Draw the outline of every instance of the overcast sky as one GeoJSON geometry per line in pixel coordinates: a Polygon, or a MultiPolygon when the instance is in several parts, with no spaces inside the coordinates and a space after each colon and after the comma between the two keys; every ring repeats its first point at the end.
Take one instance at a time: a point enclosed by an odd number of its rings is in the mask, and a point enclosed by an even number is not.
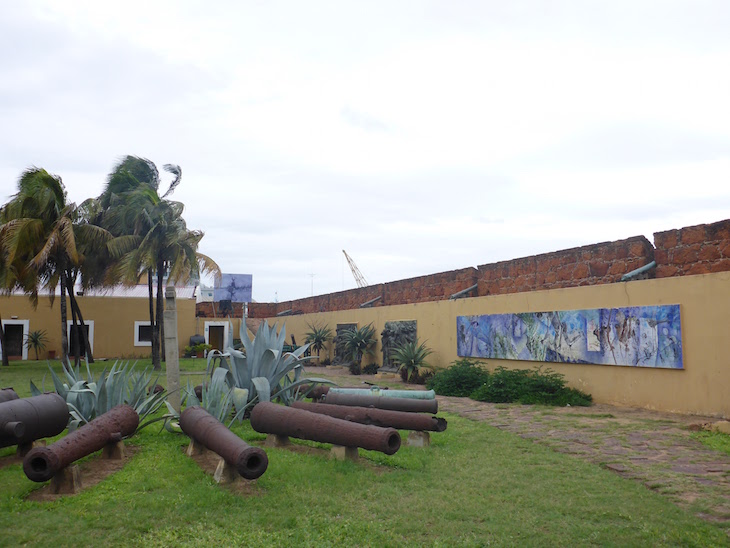
{"type": "Polygon", "coordinates": [[[100,2],[64,0],[55,2],[0,0],[0,201],[13,195],[20,172],[34,164],[62,177],[72,202],[100,195],[106,176],[121,156],[132,154],[182,166],[184,179],[171,198],[184,202],[187,226],[205,231],[200,250],[215,259],[226,273],[252,273],[255,301],[287,300],[357,287],[341,251],[346,249],[370,283],[380,283],[638,235],[730,218],[730,2],[726,0],[502,1],[297,0],[100,2]]]}

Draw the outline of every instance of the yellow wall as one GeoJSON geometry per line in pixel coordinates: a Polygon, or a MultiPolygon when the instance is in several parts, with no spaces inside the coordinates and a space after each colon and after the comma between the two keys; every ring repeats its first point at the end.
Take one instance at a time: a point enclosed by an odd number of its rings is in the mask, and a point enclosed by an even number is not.
{"type": "MultiPolygon", "coordinates": [[[[680,304],[684,370],[575,364],[543,364],[564,375],[569,385],[591,393],[596,402],[684,413],[730,417],[730,355],[728,349],[730,326],[730,271],[713,274],[667,278],[445,301],[322,313],[269,319],[269,323],[286,320],[287,334],[294,333],[298,341],[304,341],[308,323],[327,325],[334,330],[337,323],[357,323],[361,326],[373,322],[379,338],[386,321],[403,320],[417,320],[419,341],[425,341],[434,352],[429,361],[434,367],[444,367],[457,358],[456,341],[456,317],[460,315],[488,314],[680,304]]],[[[531,368],[542,363],[492,359],[484,361],[489,369],[501,366],[512,368],[531,368]]],[[[382,350],[379,343],[373,361],[382,364],[382,350]]]]}
{"type": "MultiPolygon", "coordinates": [[[[81,296],[77,297],[85,322],[94,321],[93,353],[95,358],[134,358],[149,357],[151,353],[150,346],[134,346],[135,321],[149,321],[149,307],[147,298],[126,298],[81,296]]],[[[39,358],[46,359],[49,350],[55,351],[57,357],[60,356],[61,342],[60,301],[57,297],[51,307],[48,297],[40,297],[37,309],[33,309],[27,297],[18,295],[0,297],[0,311],[3,321],[10,320],[14,315],[19,320],[29,320],[29,331],[45,330],[49,339],[45,352],[40,353],[39,358]]],[[[188,345],[190,336],[203,331],[196,331],[195,299],[177,299],[176,304],[178,320],[178,341],[181,355],[184,347],[188,345]]],[[[28,359],[35,359],[34,353],[31,349],[28,353],[28,359]]],[[[71,312],[68,306],[68,320],[71,320],[71,312]]]]}

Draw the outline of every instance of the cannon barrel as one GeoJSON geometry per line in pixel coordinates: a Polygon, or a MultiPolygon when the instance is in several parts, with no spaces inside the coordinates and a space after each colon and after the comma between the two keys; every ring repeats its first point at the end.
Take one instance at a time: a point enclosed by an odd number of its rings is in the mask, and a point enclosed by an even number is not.
{"type": "Polygon", "coordinates": [[[14,399],[0,403],[0,448],[15,445],[29,443],[42,438],[55,436],[61,433],[65,429],[69,419],[69,413],[65,400],[57,394],[51,393],[28,398],[14,399]]]}
{"type": "Polygon", "coordinates": [[[19,397],[12,387],[8,387],[0,389],[0,403],[8,401],[15,400],[19,399],[19,397]]]}
{"type": "Polygon", "coordinates": [[[435,399],[435,390],[402,390],[382,389],[375,387],[369,389],[355,388],[347,388],[331,387],[327,394],[337,393],[351,395],[376,396],[395,398],[400,398],[426,400],[431,400],[435,399]]]}
{"type": "Polygon", "coordinates": [[[247,479],[255,479],[261,476],[266,470],[268,466],[268,458],[265,452],[257,447],[251,447],[204,409],[196,406],[186,408],[182,413],[180,419],[180,426],[184,433],[199,443],[221,456],[227,463],[235,468],[241,476],[247,479]]]}
{"type": "Polygon", "coordinates": [[[434,414],[438,412],[438,401],[435,399],[430,400],[398,398],[366,395],[357,395],[341,393],[334,393],[331,389],[324,399],[324,404],[331,404],[362,407],[371,407],[375,408],[408,412],[425,413],[430,413],[434,414]]]}
{"type": "Polygon", "coordinates": [[[371,408],[312,403],[298,401],[292,403],[292,407],[358,423],[386,427],[390,427],[402,430],[427,431],[434,431],[441,432],[446,430],[447,424],[445,419],[433,416],[406,412],[371,408]]]}
{"type": "Polygon", "coordinates": [[[379,451],[389,455],[395,453],[399,449],[401,441],[399,433],[393,428],[383,428],[375,426],[359,424],[328,416],[266,402],[260,402],[253,408],[250,419],[252,427],[258,432],[286,436],[349,447],[359,447],[365,449],[379,451]]]}
{"type": "Polygon", "coordinates": [[[46,447],[37,447],[28,452],[23,461],[23,469],[28,478],[37,482],[47,481],[64,468],[75,461],[99,450],[109,443],[117,442],[134,433],[139,423],[139,418],[134,408],[128,405],[120,405],[103,414],[56,442],[46,447]]]}

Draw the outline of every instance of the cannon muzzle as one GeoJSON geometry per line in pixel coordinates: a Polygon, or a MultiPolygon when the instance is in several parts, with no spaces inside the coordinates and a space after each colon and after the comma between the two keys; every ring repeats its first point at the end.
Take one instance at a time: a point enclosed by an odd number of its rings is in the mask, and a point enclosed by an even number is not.
{"type": "Polygon", "coordinates": [[[227,463],[235,468],[241,476],[247,479],[255,479],[263,475],[268,466],[268,458],[265,452],[257,447],[252,447],[247,444],[203,408],[195,406],[186,408],[182,413],[180,419],[180,426],[184,433],[207,448],[221,456],[227,463]]]}
{"type": "Polygon", "coordinates": [[[61,470],[78,459],[102,449],[105,445],[118,441],[134,433],[139,423],[139,417],[134,409],[128,405],[121,405],[115,407],[49,446],[33,448],[24,458],[23,467],[26,476],[33,481],[42,482],[49,480],[61,470]]]}

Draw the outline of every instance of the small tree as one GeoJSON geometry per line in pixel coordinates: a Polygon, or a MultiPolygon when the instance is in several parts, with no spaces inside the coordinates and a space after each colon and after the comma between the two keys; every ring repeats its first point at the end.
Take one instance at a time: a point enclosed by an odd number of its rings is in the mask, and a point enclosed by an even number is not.
{"type": "Polygon", "coordinates": [[[375,336],[376,329],[371,323],[366,326],[345,331],[343,334],[344,345],[347,352],[351,354],[353,363],[350,369],[351,373],[357,375],[361,374],[361,367],[362,359],[365,354],[373,354],[373,348],[377,342],[375,336]]]}
{"type": "Polygon", "coordinates": [[[44,330],[37,330],[26,334],[26,341],[25,339],[24,344],[28,349],[32,349],[35,353],[36,360],[39,360],[39,351],[45,350],[47,341],[48,343],[47,332],[44,330]]]}
{"type": "Polygon", "coordinates": [[[431,349],[427,348],[425,342],[419,345],[417,341],[407,342],[396,348],[392,351],[392,357],[394,362],[399,365],[399,370],[404,381],[410,382],[412,380],[417,381],[422,368],[429,367],[426,358],[434,352],[431,349]]]}
{"type": "Polygon", "coordinates": [[[318,362],[320,358],[320,352],[328,342],[332,341],[332,331],[330,327],[326,326],[320,326],[308,324],[310,331],[306,333],[306,338],[305,342],[310,344],[312,349],[314,349],[317,355],[318,362]]]}

